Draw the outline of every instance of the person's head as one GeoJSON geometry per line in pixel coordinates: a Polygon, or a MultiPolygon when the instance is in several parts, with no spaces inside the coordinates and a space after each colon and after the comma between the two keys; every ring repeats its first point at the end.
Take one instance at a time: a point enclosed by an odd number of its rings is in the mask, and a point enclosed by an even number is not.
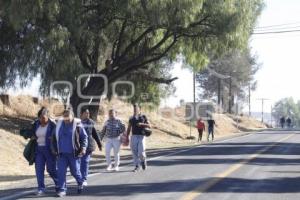
{"type": "Polygon", "coordinates": [[[45,124],[48,122],[49,118],[49,110],[48,112],[47,108],[43,107],[38,111],[38,118],[40,122],[40,123],[45,124]]]}
{"type": "Polygon", "coordinates": [[[72,122],[74,118],[74,114],[72,110],[71,109],[67,109],[63,111],[63,119],[65,123],[71,123],[72,122]]]}
{"type": "Polygon", "coordinates": [[[114,109],[110,109],[108,115],[109,113],[109,118],[112,119],[114,119],[116,116],[116,111],[114,109]]]}
{"type": "Polygon", "coordinates": [[[202,118],[200,116],[199,121],[202,121],[202,118]]]}
{"type": "Polygon", "coordinates": [[[136,115],[140,114],[140,110],[141,110],[140,106],[137,104],[135,104],[133,105],[134,115],[136,115]]]}
{"type": "Polygon", "coordinates": [[[81,118],[82,120],[89,119],[90,118],[90,114],[89,109],[83,109],[81,112],[81,118]]]}

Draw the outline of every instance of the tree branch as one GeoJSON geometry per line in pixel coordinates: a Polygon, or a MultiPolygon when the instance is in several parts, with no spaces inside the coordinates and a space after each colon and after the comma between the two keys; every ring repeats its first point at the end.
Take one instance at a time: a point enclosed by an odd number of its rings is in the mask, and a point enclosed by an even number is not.
{"type": "Polygon", "coordinates": [[[127,23],[127,19],[126,21],[125,19],[122,25],[120,33],[118,38],[117,43],[118,44],[116,50],[114,54],[114,57],[119,57],[121,47],[122,43],[122,39],[126,28],[127,23]]]}
{"type": "Polygon", "coordinates": [[[91,73],[93,70],[93,68],[89,65],[87,60],[83,54],[83,53],[80,48],[77,44],[73,45],[75,46],[77,53],[82,64],[82,66],[89,70],[91,73]]]}
{"type": "Polygon", "coordinates": [[[141,76],[144,78],[142,79],[149,81],[163,84],[167,84],[167,85],[172,83],[174,81],[178,79],[178,77],[174,77],[169,79],[165,78],[157,77],[153,77],[146,74],[140,73],[133,73],[134,75],[141,76]]]}
{"type": "Polygon", "coordinates": [[[128,45],[120,57],[118,57],[117,61],[118,59],[118,61],[123,59],[129,52],[132,48],[138,44],[145,36],[153,30],[153,28],[152,27],[148,27],[138,38],[128,45]]]}

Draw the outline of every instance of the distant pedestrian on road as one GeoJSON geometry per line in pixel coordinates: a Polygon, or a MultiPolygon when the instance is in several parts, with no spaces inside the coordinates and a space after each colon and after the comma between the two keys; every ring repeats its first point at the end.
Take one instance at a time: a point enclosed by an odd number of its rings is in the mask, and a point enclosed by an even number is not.
{"type": "Polygon", "coordinates": [[[283,128],[285,127],[285,123],[286,121],[284,116],[283,115],[280,119],[280,123],[282,129],[283,128]]]}
{"type": "Polygon", "coordinates": [[[133,159],[135,167],[133,171],[135,172],[139,171],[140,165],[141,165],[143,170],[146,170],[147,166],[146,155],[146,139],[144,133],[144,129],[146,128],[150,128],[151,126],[146,116],[141,114],[141,110],[139,105],[134,103],[133,108],[134,112],[133,116],[129,119],[129,123],[127,131],[127,137],[129,137],[131,130],[132,132],[131,140],[130,144],[133,156],[133,159]]]}
{"type": "Polygon", "coordinates": [[[32,139],[36,139],[37,143],[35,159],[35,167],[36,175],[38,186],[38,190],[36,194],[39,196],[43,195],[45,193],[45,189],[44,176],[45,166],[48,173],[54,182],[57,190],[57,181],[56,162],[56,158],[54,154],[52,154],[51,147],[51,142],[52,136],[55,132],[55,126],[56,128],[55,122],[49,119],[49,114],[48,110],[43,106],[38,113],[38,120],[35,121],[33,125],[33,134],[32,139]]]}
{"type": "Polygon", "coordinates": [[[215,121],[211,116],[209,120],[208,118],[207,124],[208,122],[208,131],[207,140],[209,143],[209,136],[212,135],[212,142],[214,139],[214,126],[216,125],[215,121]]]}
{"type": "Polygon", "coordinates": [[[99,135],[98,135],[96,130],[95,127],[95,123],[90,117],[90,113],[88,109],[83,109],[81,112],[81,117],[82,123],[87,135],[88,145],[86,150],[86,154],[81,157],[80,162],[80,167],[83,180],[84,180],[83,185],[83,186],[87,186],[87,179],[89,171],[89,164],[92,153],[92,152],[96,150],[96,145],[97,143],[97,146],[100,152],[102,149],[102,147],[99,135]],[[95,145],[95,140],[96,142],[96,144],[95,145]]]}
{"type": "Polygon", "coordinates": [[[288,128],[292,128],[291,127],[292,120],[291,120],[289,116],[286,120],[286,121],[288,128]]]}
{"type": "Polygon", "coordinates": [[[205,124],[203,120],[201,119],[203,118],[199,118],[197,121],[197,125],[198,133],[199,134],[198,137],[198,142],[202,141],[203,131],[205,131],[205,124]]]}
{"type": "Polygon", "coordinates": [[[80,158],[85,155],[87,146],[88,145],[87,136],[80,119],[74,118],[74,113],[70,110],[65,110],[63,113],[63,119],[58,120],[56,128],[56,132],[53,141],[53,149],[58,156],[57,164],[58,168],[58,184],[59,190],[57,194],[60,198],[66,196],[66,192],[67,188],[66,183],[66,177],[67,169],[69,166],[72,176],[76,179],[78,186],[78,194],[82,193],[83,187],[83,183],[84,181],[80,169],[80,158]]]}
{"type": "Polygon", "coordinates": [[[109,112],[109,118],[105,123],[102,131],[102,135],[106,137],[105,150],[107,166],[107,171],[119,171],[120,158],[120,154],[121,140],[120,135],[125,132],[125,126],[123,122],[120,119],[116,118],[116,112],[114,109],[110,109],[109,112]],[[112,165],[111,158],[111,151],[113,148],[114,156],[114,165],[112,165]]]}

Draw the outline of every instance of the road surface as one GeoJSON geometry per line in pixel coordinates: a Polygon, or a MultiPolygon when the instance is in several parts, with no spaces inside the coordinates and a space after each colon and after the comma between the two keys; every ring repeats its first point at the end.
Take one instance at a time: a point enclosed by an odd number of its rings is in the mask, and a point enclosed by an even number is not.
{"type": "MultiPolygon", "coordinates": [[[[148,200],[170,199],[189,200],[193,199],[206,200],[210,199],[225,200],[263,200],[270,199],[275,200],[300,199],[300,132],[286,131],[265,131],[225,140],[189,148],[174,149],[167,152],[161,152],[160,157],[153,157],[149,162],[149,168],[145,171],[141,171],[136,173],[132,172],[133,166],[129,165],[123,166],[118,173],[107,173],[103,169],[97,174],[91,176],[88,181],[89,185],[80,196],[76,194],[76,185],[73,183],[69,185],[68,196],[64,199],[87,199],[116,200],[120,199],[137,200],[148,200]]],[[[56,195],[51,190],[46,196],[41,198],[42,200],[53,199],[56,195]]],[[[27,199],[36,198],[34,195],[28,195],[19,199],[27,199]]]]}

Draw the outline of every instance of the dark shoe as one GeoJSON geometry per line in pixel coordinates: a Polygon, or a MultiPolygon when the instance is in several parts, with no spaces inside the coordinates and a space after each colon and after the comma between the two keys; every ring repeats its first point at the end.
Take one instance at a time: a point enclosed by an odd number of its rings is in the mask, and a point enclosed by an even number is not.
{"type": "Polygon", "coordinates": [[[83,185],[79,185],[78,188],[77,193],[80,194],[82,193],[83,189],[83,185]]]}
{"type": "Polygon", "coordinates": [[[61,191],[57,193],[57,196],[60,197],[65,197],[66,196],[66,192],[65,191],[61,191]]]}
{"type": "Polygon", "coordinates": [[[146,170],[147,169],[147,165],[146,161],[142,161],[141,163],[143,171],[144,170],[146,170]]]}
{"type": "Polygon", "coordinates": [[[133,171],[134,172],[140,171],[139,170],[139,166],[135,166],[135,167],[133,171]]]}

